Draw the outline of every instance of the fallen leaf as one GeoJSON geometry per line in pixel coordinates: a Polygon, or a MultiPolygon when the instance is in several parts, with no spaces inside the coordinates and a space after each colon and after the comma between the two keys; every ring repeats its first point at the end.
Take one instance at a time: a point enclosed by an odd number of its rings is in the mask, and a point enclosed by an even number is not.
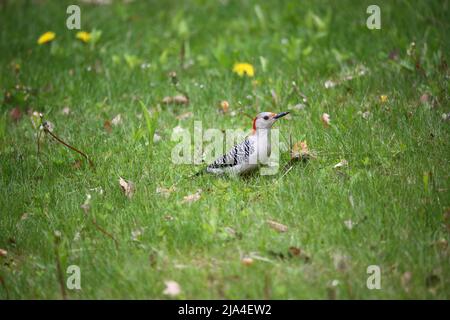
{"type": "Polygon", "coordinates": [[[174,217],[170,215],[165,215],[164,218],[166,221],[170,221],[174,220],[174,217]]]}
{"type": "Polygon", "coordinates": [[[173,102],[173,98],[169,96],[167,96],[162,99],[162,103],[167,104],[171,104],[173,102]]]}
{"type": "Polygon", "coordinates": [[[77,160],[72,164],[72,168],[76,169],[80,169],[82,164],[82,161],[81,160],[77,160]]]}
{"type": "Polygon", "coordinates": [[[250,257],[244,257],[241,259],[241,263],[244,265],[249,266],[253,264],[254,262],[254,260],[250,257]]]}
{"type": "Polygon", "coordinates": [[[355,223],[350,219],[349,220],[345,220],[344,223],[344,225],[348,228],[346,229],[352,230],[355,225],[357,224],[355,223]]]}
{"type": "Polygon", "coordinates": [[[330,126],[330,115],[326,113],[323,113],[321,117],[322,122],[326,128],[327,127],[330,126]]]}
{"type": "Polygon", "coordinates": [[[339,168],[348,166],[348,161],[344,159],[342,160],[338,163],[336,165],[335,164],[333,168],[339,168]]]}
{"type": "Polygon", "coordinates": [[[23,213],[21,217],[22,222],[23,220],[27,220],[29,216],[29,214],[27,213],[23,213]]]}
{"type": "Polygon", "coordinates": [[[69,107],[67,107],[67,106],[62,109],[62,114],[65,115],[69,115],[71,111],[69,107]]]}
{"type": "Polygon", "coordinates": [[[296,247],[291,246],[290,248],[289,246],[289,253],[293,256],[300,256],[301,252],[301,249],[296,247]]]}
{"type": "Polygon", "coordinates": [[[177,187],[173,186],[169,188],[159,187],[156,188],[156,193],[161,195],[167,198],[169,197],[172,192],[176,191],[176,188],[177,187]]]}
{"type": "Polygon", "coordinates": [[[173,103],[177,104],[181,104],[185,105],[189,103],[189,99],[186,96],[182,95],[177,95],[172,98],[173,99],[173,103]]]}
{"type": "Polygon", "coordinates": [[[189,118],[193,116],[193,113],[191,112],[186,112],[182,114],[177,116],[176,119],[179,120],[183,120],[189,118]]]}
{"type": "Polygon", "coordinates": [[[122,124],[122,121],[121,114],[116,115],[111,121],[111,123],[114,127],[115,126],[122,124]]]}
{"type": "Polygon", "coordinates": [[[293,145],[291,152],[291,159],[299,159],[306,160],[313,156],[310,152],[308,148],[307,143],[306,141],[299,141],[293,145]]]}
{"type": "Polygon", "coordinates": [[[126,180],[121,177],[119,177],[119,184],[122,190],[127,197],[131,199],[134,193],[135,189],[134,183],[126,180]]]}
{"type": "Polygon", "coordinates": [[[221,110],[223,113],[227,113],[229,110],[229,102],[225,100],[223,102],[222,100],[220,104],[221,110]]]}
{"type": "Polygon", "coordinates": [[[11,110],[9,114],[11,118],[14,122],[16,122],[20,120],[22,116],[22,114],[21,110],[17,107],[16,107],[12,109],[11,110]]]}
{"type": "Polygon", "coordinates": [[[287,226],[275,221],[271,220],[268,220],[266,221],[269,226],[276,231],[281,233],[289,231],[287,226]]]}
{"type": "Polygon", "coordinates": [[[179,295],[181,292],[181,288],[179,284],[176,281],[170,280],[169,281],[165,281],[166,288],[165,289],[163,292],[163,294],[174,297],[179,295]]]}
{"type": "Polygon", "coordinates": [[[0,257],[6,257],[8,252],[6,250],[2,249],[0,249],[0,257]]]}
{"type": "Polygon", "coordinates": [[[90,194],[86,194],[86,197],[85,202],[80,206],[84,211],[86,215],[90,210],[90,206],[91,196],[90,194]]]}
{"type": "MultiPolygon", "coordinates": [[[[289,247],[287,255],[288,258],[297,258],[301,259],[306,263],[308,263],[310,260],[310,256],[301,249],[297,247],[292,246],[290,247],[289,247]]],[[[283,259],[286,257],[284,253],[280,252],[272,252],[274,251],[270,252],[275,256],[279,258],[283,259]]]]}
{"type": "Polygon", "coordinates": [[[325,80],[324,87],[327,89],[332,88],[336,86],[336,83],[335,82],[331,80],[327,80],[326,82],[325,80]]]}
{"type": "Polygon", "coordinates": [[[184,197],[182,203],[190,203],[198,201],[200,199],[202,190],[200,188],[196,193],[188,195],[184,197]]]}
{"type": "Polygon", "coordinates": [[[109,133],[113,132],[112,131],[112,129],[111,122],[108,120],[107,119],[104,123],[104,127],[105,131],[107,131],[109,133]]]}

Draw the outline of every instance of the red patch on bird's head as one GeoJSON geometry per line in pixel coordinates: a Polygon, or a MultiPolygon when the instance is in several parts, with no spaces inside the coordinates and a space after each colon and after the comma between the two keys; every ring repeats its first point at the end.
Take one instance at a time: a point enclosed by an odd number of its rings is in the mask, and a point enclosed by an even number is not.
{"type": "Polygon", "coordinates": [[[257,118],[256,116],[253,120],[253,132],[257,131],[256,130],[256,122],[257,118]]]}

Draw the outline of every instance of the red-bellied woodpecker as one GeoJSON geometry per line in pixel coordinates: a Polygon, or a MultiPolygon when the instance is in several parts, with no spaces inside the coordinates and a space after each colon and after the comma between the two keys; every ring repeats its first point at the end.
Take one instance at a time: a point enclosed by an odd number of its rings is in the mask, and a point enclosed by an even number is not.
{"type": "Polygon", "coordinates": [[[277,114],[270,112],[262,112],[255,117],[253,121],[253,130],[251,134],[246,137],[244,141],[236,145],[228,152],[206,167],[206,172],[216,174],[221,174],[225,173],[234,174],[241,174],[256,169],[261,164],[267,164],[271,151],[270,130],[273,124],[280,118],[288,114],[290,112],[282,112],[277,114]]]}

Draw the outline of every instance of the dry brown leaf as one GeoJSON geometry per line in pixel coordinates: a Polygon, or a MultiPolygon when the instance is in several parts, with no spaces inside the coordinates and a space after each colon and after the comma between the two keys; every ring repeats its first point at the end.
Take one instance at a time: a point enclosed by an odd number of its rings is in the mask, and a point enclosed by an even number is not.
{"type": "Polygon", "coordinates": [[[191,112],[186,112],[182,114],[181,114],[176,117],[177,120],[183,120],[189,118],[193,116],[193,113],[191,112]]]}
{"type": "Polygon", "coordinates": [[[6,257],[8,252],[6,250],[2,249],[0,249],[0,257],[6,257]]]}
{"type": "Polygon", "coordinates": [[[29,214],[25,212],[25,213],[22,214],[21,218],[22,222],[23,220],[27,220],[29,216],[29,214]]]}
{"type": "Polygon", "coordinates": [[[323,113],[321,117],[322,123],[323,123],[325,127],[329,127],[330,125],[330,115],[326,113],[323,113]]]}
{"type": "Polygon", "coordinates": [[[254,260],[250,257],[244,257],[241,259],[241,263],[244,265],[249,266],[253,264],[254,262],[254,260]]]}
{"type": "Polygon", "coordinates": [[[72,168],[76,169],[80,169],[82,164],[82,161],[78,159],[79,160],[77,160],[72,164],[72,168]]]}
{"type": "Polygon", "coordinates": [[[177,95],[172,98],[173,102],[173,103],[177,104],[181,104],[185,105],[189,103],[189,99],[186,96],[182,95],[177,95]]]}
{"type": "Polygon", "coordinates": [[[289,253],[293,256],[300,256],[301,254],[301,250],[300,248],[291,246],[290,248],[289,246],[289,253]]]}
{"type": "Polygon", "coordinates": [[[167,104],[171,104],[173,102],[173,98],[169,96],[167,96],[163,98],[162,103],[167,104]]]}
{"type": "Polygon", "coordinates": [[[109,133],[113,132],[112,131],[112,129],[111,122],[108,120],[107,119],[104,123],[104,127],[105,131],[107,131],[109,133]]]}
{"type": "Polygon", "coordinates": [[[131,199],[133,196],[135,189],[134,183],[126,180],[121,177],[119,177],[119,184],[122,190],[127,197],[131,199]]]}
{"type": "Polygon", "coordinates": [[[309,150],[306,141],[300,141],[296,143],[295,143],[291,151],[291,159],[309,159],[311,156],[312,158],[312,154],[309,150]]]}
{"type": "Polygon", "coordinates": [[[229,110],[229,102],[225,100],[223,102],[222,100],[220,104],[221,110],[223,113],[227,113],[229,110]]]}
{"type": "Polygon", "coordinates": [[[290,256],[295,257],[302,259],[306,263],[308,263],[310,260],[311,259],[309,255],[302,250],[300,248],[291,246],[288,251],[290,256]]]}
{"type": "Polygon", "coordinates": [[[163,292],[163,294],[173,297],[178,296],[181,292],[181,288],[179,284],[175,281],[171,280],[167,281],[165,281],[166,288],[165,289],[163,292]]]}
{"type": "Polygon", "coordinates": [[[202,190],[200,188],[196,193],[188,195],[184,197],[182,203],[191,203],[199,200],[200,199],[202,190]]]}
{"type": "Polygon", "coordinates": [[[16,107],[12,109],[11,108],[10,114],[10,118],[15,122],[19,121],[21,119],[22,115],[22,114],[21,110],[17,107],[16,107]]]}
{"type": "Polygon", "coordinates": [[[287,226],[275,221],[271,220],[268,220],[266,221],[269,226],[276,231],[281,233],[289,231],[287,226]]]}

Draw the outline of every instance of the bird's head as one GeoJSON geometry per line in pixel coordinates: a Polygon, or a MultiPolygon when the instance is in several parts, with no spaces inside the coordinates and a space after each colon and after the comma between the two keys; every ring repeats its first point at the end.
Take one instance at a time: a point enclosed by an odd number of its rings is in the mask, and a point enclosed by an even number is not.
{"type": "Polygon", "coordinates": [[[270,129],[275,122],[280,118],[290,113],[288,112],[275,113],[269,112],[263,112],[261,113],[260,113],[254,118],[253,123],[253,129],[254,131],[258,129],[270,129]]]}

